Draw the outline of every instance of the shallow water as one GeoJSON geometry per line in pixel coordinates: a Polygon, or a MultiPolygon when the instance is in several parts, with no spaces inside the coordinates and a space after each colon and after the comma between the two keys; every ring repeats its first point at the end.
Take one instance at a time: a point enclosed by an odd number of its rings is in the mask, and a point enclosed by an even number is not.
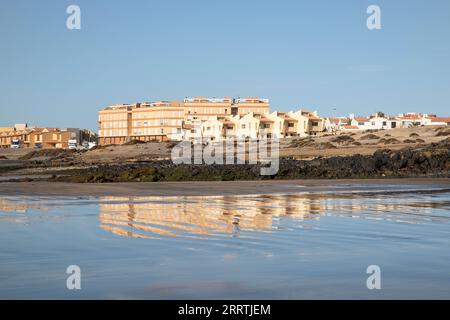
{"type": "Polygon", "coordinates": [[[330,188],[330,192],[308,193],[303,187],[295,194],[235,196],[175,197],[0,197],[0,298],[74,298],[251,299],[346,298],[350,299],[431,298],[450,298],[450,192],[423,185],[398,185],[380,186],[356,184],[330,188]],[[77,264],[81,269],[81,290],[67,290],[66,285],[66,267],[77,264]],[[378,265],[381,269],[381,290],[369,290],[366,285],[368,265],[378,265]]]}

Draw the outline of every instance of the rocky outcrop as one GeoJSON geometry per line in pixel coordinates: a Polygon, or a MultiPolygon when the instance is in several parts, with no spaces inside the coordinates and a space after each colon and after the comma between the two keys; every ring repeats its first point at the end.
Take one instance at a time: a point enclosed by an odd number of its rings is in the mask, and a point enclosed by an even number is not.
{"type": "Polygon", "coordinates": [[[278,179],[362,178],[401,177],[450,177],[450,137],[438,143],[412,148],[407,148],[395,151],[387,149],[379,150],[370,156],[357,155],[345,157],[318,158],[311,160],[280,159],[279,170],[275,176],[260,176],[261,165],[175,165],[169,160],[143,163],[116,165],[101,165],[93,168],[77,170],[67,170],[63,175],[55,176],[51,180],[79,182],[117,182],[140,181],[170,181],[255,180],[278,179]]]}

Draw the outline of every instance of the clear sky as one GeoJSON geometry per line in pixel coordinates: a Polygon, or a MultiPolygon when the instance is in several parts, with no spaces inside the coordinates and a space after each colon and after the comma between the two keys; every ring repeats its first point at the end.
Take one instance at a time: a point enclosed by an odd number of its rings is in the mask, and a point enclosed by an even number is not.
{"type": "Polygon", "coordinates": [[[271,110],[287,111],[301,107],[316,110],[322,115],[369,114],[378,110],[391,114],[410,111],[450,115],[450,0],[415,1],[399,0],[345,0],[275,1],[253,0],[202,1],[196,0],[127,1],[121,0],[56,0],[28,1],[16,0],[0,2],[0,126],[26,122],[32,125],[63,127],[85,127],[97,129],[97,110],[113,103],[182,99],[186,96],[257,96],[271,99],[271,110]],[[66,29],[66,7],[75,3],[81,7],[81,30],[66,29]],[[370,4],[380,5],[382,29],[370,31],[366,28],[367,8],[370,4]]]}

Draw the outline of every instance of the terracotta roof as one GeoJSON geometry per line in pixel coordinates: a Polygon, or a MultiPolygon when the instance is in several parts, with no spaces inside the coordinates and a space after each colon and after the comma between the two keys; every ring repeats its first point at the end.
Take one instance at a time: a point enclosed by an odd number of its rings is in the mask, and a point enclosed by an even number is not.
{"type": "Polygon", "coordinates": [[[369,118],[365,117],[355,117],[354,119],[359,122],[362,122],[369,121],[369,118]]]}
{"type": "Polygon", "coordinates": [[[431,118],[431,122],[443,122],[450,123],[450,117],[433,117],[435,118],[431,118]]]}
{"type": "Polygon", "coordinates": [[[337,123],[341,120],[338,118],[329,118],[327,119],[331,122],[337,123]]]}
{"type": "Polygon", "coordinates": [[[403,119],[418,120],[422,118],[422,115],[416,114],[406,114],[408,115],[398,116],[398,118],[403,119]]]}
{"type": "Polygon", "coordinates": [[[359,127],[357,126],[351,125],[347,125],[343,127],[346,129],[359,129],[359,127]]]}
{"type": "Polygon", "coordinates": [[[275,122],[267,118],[261,118],[260,122],[267,123],[273,123],[275,122]]]}

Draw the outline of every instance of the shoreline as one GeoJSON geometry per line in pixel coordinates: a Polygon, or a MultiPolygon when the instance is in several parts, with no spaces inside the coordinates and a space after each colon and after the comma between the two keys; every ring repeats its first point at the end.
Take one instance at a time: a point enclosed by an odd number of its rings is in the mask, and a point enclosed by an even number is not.
{"type": "Polygon", "coordinates": [[[384,179],[332,179],[286,180],[244,181],[220,181],[154,182],[94,183],[87,184],[83,183],[57,182],[0,182],[0,197],[17,196],[67,196],[71,197],[94,196],[227,196],[269,194],[312,192],[316,193],[337,191],[359,192],[356,187],[363,187],[366,192],[389,192],[389,186],[401,186],[406,192],[423,191],[439,189],[443,190],[450,189],[450,178],[388,178],[384,179]]]}

